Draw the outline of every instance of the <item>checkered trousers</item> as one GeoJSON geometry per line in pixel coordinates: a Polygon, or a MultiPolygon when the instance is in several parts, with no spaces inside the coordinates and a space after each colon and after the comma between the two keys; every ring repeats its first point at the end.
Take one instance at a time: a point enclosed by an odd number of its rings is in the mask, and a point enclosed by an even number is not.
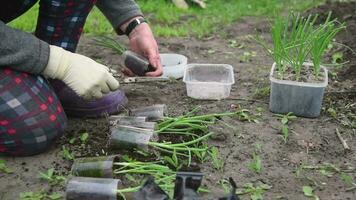
{"type": "MultiPolygon", "coordinates": [[[[46,80],[39,76],[35,76],[24,73],[13,71],[0,66],[0,155],[31,155],[39,153],[45,150],[51,144],[54,139],[63,134],[67,120],[58,99],[46,80]]],[[[39,14],[35,35],[42,40],[54,45],[62,47],[67,50],[75,52],[86,18],[97,0],[39,0],[39,14]]],[[[0,14],[0,19],[6,23],[20,16],[33,6],[38,0],[17,0],[15,1],[5,1],[1,3],[0,14]]]]}
{"type": "Polygon", "coordinates": [[[9,0],[1,2],[0,13],[0,19],[7,23],[8,22],[20,16],[28,10],[39,1],[39,13],[35,35],[42,40],[47,42],[50,44],[62,47],[67,50],[74,52],[75,51],[87,17],[89,13],[92,9],[96,2],[96,0],[16,0],[14,1],[9,0]]]}
{"type": "Polygon", "coordinates": [[[5,68],[0,68],[0,155],[19,155],[23,156],[36,154],[42,152],[50,146],[54,139],[62,135],[66,126],[67,120],[60,103],[52,89],[46,80],[40,76],[35,76],[20,72],[15,71],[5,68]]]}

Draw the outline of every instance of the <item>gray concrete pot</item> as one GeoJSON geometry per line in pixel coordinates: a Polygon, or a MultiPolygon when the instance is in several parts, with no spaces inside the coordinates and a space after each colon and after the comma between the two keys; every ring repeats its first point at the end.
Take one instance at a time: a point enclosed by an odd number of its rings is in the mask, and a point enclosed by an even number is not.
{"type": "MultiPolygon", "coordinates": [[[[284,80],[277,79],[273,77],[276,66],[276,62],[272,66],[270,74],[270,81],[271,85],[270,100],[269,107],[271,112],[277,113],[284,114],[291,112],[295,115],[298,116],[310,118],[314,118],[319,116],[321,110],[324,91],[328,84],[328,72],[325,67],[321,67],[321,72],[324,78],[324,82],[320,83],[308,83],[292,81],[284,80]]],[[[304,63],[303,65],[312,66],[312,63],[304,63]]]]}

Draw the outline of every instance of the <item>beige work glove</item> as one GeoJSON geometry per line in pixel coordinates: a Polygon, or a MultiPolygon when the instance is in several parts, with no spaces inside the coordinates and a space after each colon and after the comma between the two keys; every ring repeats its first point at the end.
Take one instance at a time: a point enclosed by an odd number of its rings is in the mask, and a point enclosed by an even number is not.
{"type": "Polygon", "coordinates": [[[85,99],[101,98],[104,94],[118,89],[120,83],[109,73],[109,69],[105,66],[96,62],[88,57],[78,54],[72,53],[61,48],[56,46],[50,45],[50,52],[48,64],[42,73],[45,77],[62,80],[65,84],[75,91],[77,94],[85,99]]]}

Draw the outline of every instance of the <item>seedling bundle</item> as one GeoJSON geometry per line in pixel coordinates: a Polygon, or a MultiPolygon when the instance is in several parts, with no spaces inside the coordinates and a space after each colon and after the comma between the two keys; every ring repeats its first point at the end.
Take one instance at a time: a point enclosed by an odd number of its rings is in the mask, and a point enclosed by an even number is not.
{"type": "Polygon", "coordinates": [[[110,37],[105,36],[101,36],[96,39],[96,43],[101,46],[114,50],[118,54],[123,56],[123,61],[122,65],[127,67],[134,73],[140,76],[144,76],[146,72],[152,71],[153,69],[149,63],[147,59],[140,55],[136,54],[136,53],[126,49],[124,46],[114,39],[110,37]]]}

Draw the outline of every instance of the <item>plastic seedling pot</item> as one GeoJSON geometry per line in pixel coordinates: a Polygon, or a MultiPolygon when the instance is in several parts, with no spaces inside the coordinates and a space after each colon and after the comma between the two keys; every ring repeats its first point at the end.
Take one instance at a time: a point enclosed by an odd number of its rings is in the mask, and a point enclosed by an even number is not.
{"type": "Polygon", "coordinates": [[[134,73],[139,76],[144,76],[145,74],[146,73],[154,70],[149,63],[149,61],[144,57],[131,51],[127,50],[122,54],[123,58],[124,66],[126,66],[128,68],[134,73]]]}
{"type": "Polygon", "coordinates": [[[74,163],[73,163],[71,171],[72,175],[76,176],[87,177],[94,177],[109,178],[113,178],[114,174],[113,175],[113,170],[114,162],[117,162],[119,159],[119,157],[114,155],[112,156],[95,157],[81,158],[75,159],[74,163]]]}
{"type": "Polygon", "coordinates": [[[68,182],[66,189],[66,199],[69,200],[99,200],[97,199],[104,200],[117,200],[118,198],[117,191],[119,187],[121,187],[122,182],[118,179],[100,178],[78,177],[72,177],[68,182]]]}
{"type": "MultiPolygon", "coordinates": [[[[321,110],[324,91],[328,84],[328,72],[325,67],[321,67],[321,72],[323,75],[324,81],[319,83],[312,83],[300,82],[285,80],[281,80],[274,77],[274,75],[276,68],[276,62],[272,66],[270,74],[271,90],[269,107],[271,112],[285,114],[291,112],[295,115],[298,116],[310,118],[314,118],[319,116],[321,110]]],[[[313,63],[304,63],[305,66],[313,66],[313,63]]]]}
{"type": "Polygon", "coordinates": [[[131,110],[130,113],[131,116],[138,116],[147,117],[147,120],[150,121],[158,121],[162,119],[163,119],[164,115],[166,112],[166,105],[162,104],[158,104],[156,105],[145,107],[134,109],[131,110]]]}
{"type": "Polygon", "coordinates": [[[156,123],[154,122],[146,122],[146,117],[142,117],[126,116],[110,116],[109,118],[111,125],[118,126],[116,125],[129,126],[140,128],[147,129],[155,129],[156,125],[156,123]]]}
{"type": "Polygon", "coordinates": [[[186,69],[184,75],[183,82],[186,82],[187,95],[195,99],[218,100],[226,98],[230,95],[231,87],[235,82],[233,70],[232,66],[223,64],[189,64],[186,69]]]}
{"type": "Polygon", "coordinates": [[[147,151],[148,149],[148,142],[151,141],[157,141],[157,136],[154,131],[155,130],[143,129],[134,127],[124,126],[118,126],[116,127],[112,127],[110,130],[111,134],[110,139],[110,148],[115,149],[132,149],[137,148],[142,149],[147,151]]]}
{"type": "Polygon", "coordinates": [[[178,79],[183,77],[185,69],[187,65],[188,60],[186,56],[178,54],[160,54],[161,62],[163,66],[163,73],[162,77],[169,78],[173,78],[178,79]]]}

